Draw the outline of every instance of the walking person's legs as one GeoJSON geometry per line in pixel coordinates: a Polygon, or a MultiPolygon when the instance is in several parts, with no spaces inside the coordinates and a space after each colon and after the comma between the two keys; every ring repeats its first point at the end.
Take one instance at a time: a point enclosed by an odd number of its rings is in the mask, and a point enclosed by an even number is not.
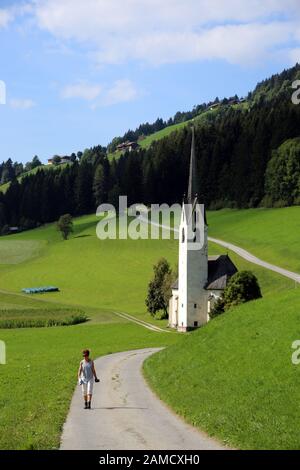
{"type": "Polygon", "coordinates": [[[90,410],[91,408],[91,404],[92,396],[90,393],[88,396],[88,406],[87,406],[90,410]]]}
{"type": "Polygon", "coordinates": [[[86,383],[83,383],[82,386],[82,391],[83,397],[85,404],[84,409],[87,409],[88,407],[88,397],[87,388],[88,388],[86,383]]]}
{"type": "Polygon", "coordinates": [[[91,409],[91,404],[93,389],[94,379],[91,379],[87,384],[87,408],[90,409],[91,409]]]}

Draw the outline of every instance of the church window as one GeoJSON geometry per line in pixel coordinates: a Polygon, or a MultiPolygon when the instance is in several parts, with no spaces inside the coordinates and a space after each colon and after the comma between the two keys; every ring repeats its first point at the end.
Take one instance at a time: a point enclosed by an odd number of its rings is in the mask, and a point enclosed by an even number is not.
{"type": "Polygon", "coordinates": [[[194,323],[194,327],[198,327],[198,321],[195,321],[194,323]]]}
{"type": "Polygon", "coordinates": [[[185,231],[183,227],[182,234],[182,243],[186,242],[185,241],[185,231]]]}
{"type": "Polygon", "coordinates": [[[194,304],[194,308],[197,308],[197,304],[194,304]]]}

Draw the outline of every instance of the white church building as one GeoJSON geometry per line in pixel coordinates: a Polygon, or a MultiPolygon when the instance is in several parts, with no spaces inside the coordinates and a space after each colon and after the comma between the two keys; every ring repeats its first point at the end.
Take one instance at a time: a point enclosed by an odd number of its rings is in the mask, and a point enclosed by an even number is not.
{"type": "Polygon", "coordinates": [[[205,206],[198,201],[196,173],[195,138],[193,127],[188,192],[183,202],[179,231],[179,247],[178,280],[172,285],[172,294],[169,304],[169,326],[179,331],[184,332],[200,327],[207,323],[211,319],[209,315],[215,301],[220,297],[232,275],[237,272],[237,268],[230,259],[228,255],[208,256],[208,229],[205,206]]]}

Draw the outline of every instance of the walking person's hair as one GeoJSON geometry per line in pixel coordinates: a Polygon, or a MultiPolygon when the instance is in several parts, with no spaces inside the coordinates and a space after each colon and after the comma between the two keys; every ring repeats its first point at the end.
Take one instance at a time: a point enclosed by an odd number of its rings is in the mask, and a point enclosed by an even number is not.
{"type": "Polygon", "coordinates": [[[90,351],[88,349],[84,349],[82,352],[82,355],[85,356],[89,356],[90,355],[90,351]]]}

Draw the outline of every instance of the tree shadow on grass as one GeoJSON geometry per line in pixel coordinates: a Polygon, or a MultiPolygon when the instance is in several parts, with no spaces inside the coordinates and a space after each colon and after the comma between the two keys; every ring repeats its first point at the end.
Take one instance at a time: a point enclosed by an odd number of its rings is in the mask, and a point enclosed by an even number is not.
{"type": "MultiPolygon", "coordinates": [[[[74,224],[74,233],[75,237],[73,238],[76,238],[83,232],[92,228],[95,228],[95,234],[96,232],[97,221],[96,220],[92,220],[94,221],[88,222],[78,223],[74,224]]],[[[86,236],[93,236],[90,234],[86,234],[86,236]]]]}
{"type": "Polygon", "coordinates": [[[79,235],[72,238],[78,239],[76,238],[83,238],[90,237],[93,235],[89,234],[82,234],[84,235],[79,235]]]}

